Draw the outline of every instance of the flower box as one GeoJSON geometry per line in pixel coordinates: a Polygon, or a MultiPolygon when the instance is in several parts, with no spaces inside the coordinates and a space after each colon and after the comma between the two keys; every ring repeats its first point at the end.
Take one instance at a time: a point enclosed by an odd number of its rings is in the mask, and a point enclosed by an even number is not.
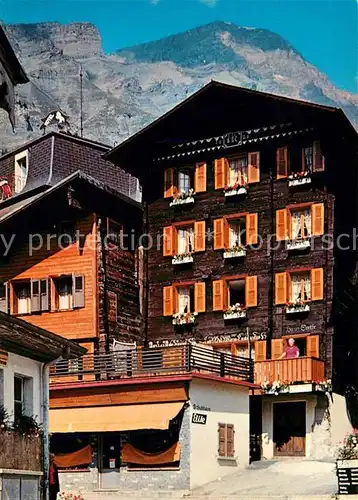
{"type": "Polygon", "coordinates": [[[246,248],[242,247],[237,247],[226,250],[224,253],[224,259],[237,258],[243,257],[246,256],[246,248]]]}
{"type": "Polygon", "coordinates": [[[193,261],[193,257],[191,254],[187,255],[188,254],[180,255],[181,254],[174,256],[172,259],[172,263],[173,265],[184,264],[192,263],[193,261]]]}
{"type": "Polygon", "coordinates": [[[196,202],[193,196],[188,196],[190,197],[182,198],[175,198],[170,202],[169,206],[171,207],[180,205],[184,205],[196,202]]]}
{"type": "Polygon", "coordinates": [[[177,313],[173,315],[172,324],[175,325],[182,325],[191,324],[195,323],[195,318],[196,320],[197,313],[193,312],[194,313],[177,313]]]}
{"type": "Polygon", "coordinates": [[[311,242],[309,238],[306,238],[304,239],[291,240],[287,242],[287,249],[290,250],[303,250],[311,247],[311,242]]]}
{"type": "Polygon", "coordinates": [[[333,390],[332,386],[332,382],[329,378],[328,380],[316,381],[315,382],[315,390],[319,392],[324,392],[330,394],[331,394],[333,390]]]}
{"type": "Polygon", "coordinates": [[[287,383],[282,382],[279,380],[271,382],[267,381],[261,384],[261,390],[262,390],[264,394],[277,396],[281,393],[288,393],[289,391],[289,387],[287,383]]]}
{"type": "Polygon", "coordinates": [[[299,186],[311,183],[311,176],[309,172],[305,172],[303,173],[299,173],[293,174],[288,177],[288,186],[291,187],[299,186]]]}
{"type": "Polygon", "coordinates": [[[228,188],[224,190],[224,195],[225,197],[236,196],[240,195],[247,194],[247,187],[245,186],[240,186],[238,187],[234,187],[232,188],[228,187],[228,188]]]}
{"type": "Polygon", "coordinates": [[[307,303],[303,303],[298,304],[286,305],[286,314],[297,314],[307,312],[311,311],[310,310],[310,305],[307,303]]]}
{"type": "Polygon", "coordinates": [[[240,304],[236,304],[232,306],[231,306],[225,311],[223,316],[225,321],[226,320],[232,320],[237,319],[246,318],[247,313],[245,307],[240,304]]]}

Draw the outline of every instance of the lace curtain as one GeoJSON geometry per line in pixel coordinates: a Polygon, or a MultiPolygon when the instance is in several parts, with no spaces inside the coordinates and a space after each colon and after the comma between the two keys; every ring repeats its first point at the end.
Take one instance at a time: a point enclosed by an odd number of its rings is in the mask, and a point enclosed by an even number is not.
{"type": "Polygon", "coordinates": [[[194,251],[194,233],[192,228],[188,229],[179,229],[178,232],[178,254],[183,254],[190,253],[194,251]]]}
{"type": "Polygon", "coordinates": [[[292,215],[291,223],[292,231],[292,238],[293,240],[298,239],[301,235],[301,214],[298,212],[294,212],[292,215]]]}
{"type": "Polygon", "coordinates": [[[248,162],[246,157],[232,160],[229,161],[229,177],[228,182],[229,186],[233,186],[237,183],[240,185],[246,184],[248,181],[248,162]]]}
{"type": "Polygon", "coordinates": [[[304,275],[305,276],[299,275],[293,275],[292,280],[292,301],[294,302],[298,300],[310,300],[311,296],[311,282],[309,273],[304,275]]]}
{"type": "Polygon", "coordinates": [[[232,248],[242,246],[241,238],[241,234],[242,228],[240,223],[235,223],[230,225],[229,240],[229,244],[230,248],[232,248]]]}
{"type": "Polygon", "coordinates": [[[189,289],[185,288],[179,288],[178,291],[179,295],[178,308],[178,312],[182,314],[182,313],[186,313],[190,311],[190,307],[189,301],[190,303],[189,293],[189,289]]]}

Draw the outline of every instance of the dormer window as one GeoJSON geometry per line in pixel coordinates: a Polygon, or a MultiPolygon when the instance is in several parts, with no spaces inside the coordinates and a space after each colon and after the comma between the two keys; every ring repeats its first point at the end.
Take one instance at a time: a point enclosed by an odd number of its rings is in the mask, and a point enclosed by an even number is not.
{"type": "Polygon", "coordinates": [[[22,192],[26,184],[28,173],[28,150],[22,152],[15,155],[15,164],[14,181],[15,179],[14,186],[14,193],[18,193],[22,192]]]}

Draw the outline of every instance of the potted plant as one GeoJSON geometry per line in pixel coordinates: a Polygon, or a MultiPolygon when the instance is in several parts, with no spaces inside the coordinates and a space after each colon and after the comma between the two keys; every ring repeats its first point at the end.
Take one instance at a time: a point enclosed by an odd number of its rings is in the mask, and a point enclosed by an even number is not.
{"type": "Polygon", "coordinates": [[[236,304],[229,306],[224,312],[224,320],[227,320],[241,318],[245,318],[246,316],[246,308],[243,304],[237,303],[236,304]]]}
{"type": "Polygon", "coordinates": [[[247,189],[248,185],[246,182],[237,182],[231,185],[225,185],[224,188],[224,195],[227,196],[233,196],[247,193],[247,189]]]}
{"type": "Polygon", "coordinates": [[[191,188],[187,191],[183,191],[177,192],[174,196],[172,201],[170,204],[170,206],[180,205],[190,203],[194,203],[195,189],[191,188]]]}
{"type": "Polygon", "coordinates": [[[177,264],[181,264],[192,263],[193,261],[193,256],[191,252],[186,252],[188,253],[178,254],[172,257],[172,263],[173,265],[177,264]]]}
{"type": "Polygon", "coordinates": [[[172,324],[175,325],[182,325],[191,324],[195,322],[195,317],[196,319],[197,313],[195,312],[189,312],[185,313],[177,313],[173,315],[172,324]]]}
{"type": "Polygon", "coordinates": [[[358,494],[358,429],[355,429],[346,436],[337,453],[337,471],[339,490],[339,494],[358,494]]]}
{"type": "Polygon", "coordinates": [[[302,298],[298,298],[292,301],[288,301],[286,304],[286,313],[289,314],[307,312],[310,310],[310,306],[308,302],[301,299],[302,298]]]}
{"type": "Polygon", "coordinates": [[[283,392],[288,392],[289,386],[286,382],[283,382],[279,380],[277,381],[270,382],[266,381],[262,384],[261,385],[261,389],[264,393],[265,394],[272,394],[277,396],[278,395],[283,392]]]}
{"type": "Polygon", "coordinates": [[[293,186],[310,183],[311,181],[311,172],[307,171],[301,171],[299,172],[294,172],[290,174],[288,178],[289,182],[289,186],[293,186]]]}

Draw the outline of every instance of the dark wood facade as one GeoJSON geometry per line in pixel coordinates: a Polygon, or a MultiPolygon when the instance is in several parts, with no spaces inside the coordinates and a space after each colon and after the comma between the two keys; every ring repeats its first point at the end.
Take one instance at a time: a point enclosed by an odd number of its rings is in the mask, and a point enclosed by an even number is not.
{"type": "Polygon", "coordinates": [[[355,158],[356,136],[348,121],[336,110],[223,85],[213,82],[143,131],[110,152],[106,157],[125,167],[143,183],[144,198],[147,208],[147,231],[154,243],[147,253],[147,341],[156,344],[181,342],[185,339],[193,339],[236,350],[249,333],[252,340],[266,339],[256,344],[256,359],[277,358],[282,352],[284,338],[293,337],[304,341],[304,355],[325,360],[325,377],[338,376],[344,385],[353,373],[346,365],[344,357],[356,351],[354,282],[356,259],[355,242],[357,181],[355,158]],[[224,250],[215,241],[220,219],[228,220],[235,215],[242,217],[252,216],[253,229],[246,227],[246,236],[253,244],[247,246],[246,256],[234,259],[223,259],[224,250]],[[285,241],[279,241],[281,211],[308,208],[311,212],[311,227],[310,249],[303,251],[288,251],[285,241]],[[224,321],[225,300],[215,297],[220,287],[218,281],[246,278],[246,317],[235,321],[224,321]],[[247,153],[249,160],[247,194],[230,197],[224,195],[223,160],[247,153]],[[310,272],[312,298],[309,302],[309,311],[298,314],[286,314],[289,294],[277,288],[290,286],[290,273],[310,272]],[[194,323],[178,328],[171,323],[178,286],[190,286],[200,282],[201,298],[195,290],[194,307],[200,304],[194,323]],[[186,225],[194,225],[193,263],[173,264],[175,230],[186,225]],[[171,195],[175,196],[176,172],[184,167],[191,173],[195,202],[171,207],[171,195]],[[312,146],[311,182],[289,187],[289,173],[301,171],[304,159],[302,150],[312,146]],[[199,252],[197,248],[196,222],[200,222],[205,229],[205,245],[200,234],[199,252]],[[204,164],[207,172],[200,179],[193,171],[204,164]],[[340,240],[347,249],[339,250],[336,239],[342,234],[348,234],[340,240]]]}

